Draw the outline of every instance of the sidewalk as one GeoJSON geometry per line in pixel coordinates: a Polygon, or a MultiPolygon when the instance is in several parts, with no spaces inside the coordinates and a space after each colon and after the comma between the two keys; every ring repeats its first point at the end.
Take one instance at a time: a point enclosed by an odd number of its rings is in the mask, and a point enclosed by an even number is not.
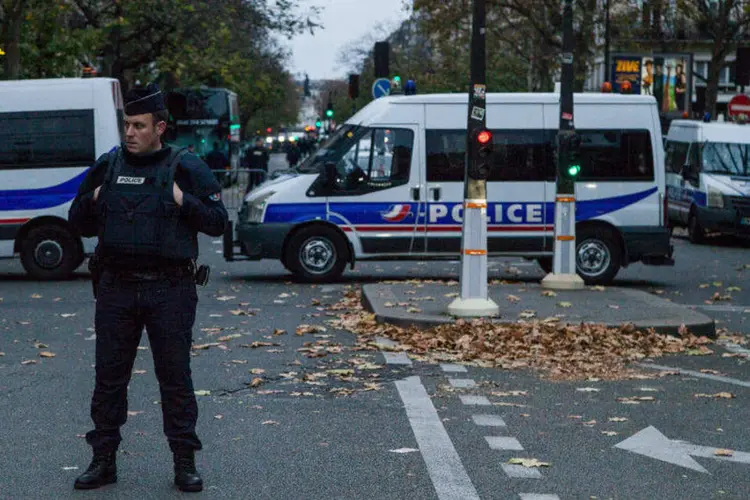
{"type": "MultiPolygon", "coordinates": [[[[717,335],[714,320],[708,316],[643,291],[613,287],[590,287],[577,291],[555,291],[551,294],[536,283],[490,284],[487,293],[500,307],[499,322],[512,322],[559,317],[561,321],[568,323],[594,323],[617,327],[625,323],[631,323],[640,329],[652,328],[660,333],[676,334],[683,323],[692,334],[713,337],[717,335]]],[[[402,326],[416,326],[424,328],[456,321],[445,312],[460,290],[458,283],[453,282],[402,283],[377,283],[363,286],[362,301],[365,308],[375,314],[377,321],[402,326]]]]}

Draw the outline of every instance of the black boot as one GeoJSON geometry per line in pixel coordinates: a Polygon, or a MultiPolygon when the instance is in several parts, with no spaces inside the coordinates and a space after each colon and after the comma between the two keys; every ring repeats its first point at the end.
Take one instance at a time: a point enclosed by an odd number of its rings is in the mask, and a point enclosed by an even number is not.
{"type": "Polygon", "coordinates": [[[95,453],[92,461],[87,470],[76,479],[74,486],[75,489],[94,489],[117,481],[116,468],[116,455],[114,451],[107,453],[95,453]]]}
{"type": "Polygon", "coordinates": [[[181,491],[190,492],[200,492],[203,488],[203,483],[202,479],[196,470],[195,464],[194,451],[186,452],[174,453],[174,461],[175,483],[181,491]]]}

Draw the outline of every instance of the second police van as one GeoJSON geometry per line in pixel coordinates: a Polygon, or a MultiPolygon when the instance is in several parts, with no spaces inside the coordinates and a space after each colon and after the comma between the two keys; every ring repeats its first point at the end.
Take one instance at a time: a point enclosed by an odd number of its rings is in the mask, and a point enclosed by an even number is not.
{"type": "Polygon", "coordinates": [[[731,123],[673,120],[670,125],[666,141],[666,173],[669,204],[669,215],[674,226],[687,226],[689,239],[694,243],[703,243],[708,232],[750,236],[750,125],[731,123]]]}
{"type": "MultiPolygon", "coordinates": [[[[464,185],[467,103],[467,94],[436,94],[412,96],[393,96],[373,101],[346,122],[332,138],[294,174],[282,176],[247,193],[236,227],[230,227],[224,239],[225,259],[279,259],[286,268],[301,278],[312,281],[332,281],[357,260],[406,260],[457,259],[460,255],[464,185]]],[[[673,263],[666,213],[664,158],[659,116],[653,97],[604,94],[575,94],[575,127],[582,137],[582,169],[577,187],[577,272],[589,284],[610,283],[621,267],[637,262],[656,265],[673,263]]],[[[537,260],[545,270],[551,269],[554,244],[555,140],[559,123],[559,93],[487,94],[487,127],[493,132],[494,165],[487,183],[488,256],[517,256],[537,260]]]]}

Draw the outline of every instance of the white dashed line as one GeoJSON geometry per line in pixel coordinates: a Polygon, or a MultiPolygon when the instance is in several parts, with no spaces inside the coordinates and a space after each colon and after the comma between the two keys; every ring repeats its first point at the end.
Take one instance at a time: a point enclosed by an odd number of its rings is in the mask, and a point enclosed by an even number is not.
{"type": "Polygon", "coordinates": [[[554,494],[548,494],[526,493],[519,494],[521,500],[560,500],[559,496],[554,494]]]}
{"type": "Polygon", "coordinates": [[[516,438],[503,436],[484,436],[492,450],[504,450],[523,451],[524,449],[520,442],[516,438]]]}
{"type": "Polygon", "coordinates": [[[455,388],[471,388],[476,387],[476,382],[471,379],[454,379],[450,378],[449,381],[450,385],[455,388]]]}
{"type": "Polygon", "coordinates": [[[693,377],[716,381],[750,388],[750,382],[727,377],[703,373],[698,371],[688,370],[680,368],[647,363],[640,363],[640,366],[651,369],[666,371],[675,371],[681,374],[688,375],[693,377]]]}
{"type": "Polygon", "coordinates": [[[500,465],[508,476],[512,478],[535,479],[540,479],[542,476],[540,472],[537,468],[531,468],[516,464],[510,464],[504,463],[500,465]]]}
{"type": "Polygon", "coordinates": [[[463,373],[467,372],[467,368],[466,367],[462,365],[450,364],[440,364],[441,368],[444,372],[463,373]]]}
{"type": "Polygon", "coordinates": [[[750,312],[750,306],[725,305],[693,304],[685,307],[694,308],[698,308],[703,309],[708,311],[721,312],[750,312]]]}
{"type": "Polygon", "coordinates": [[[479,426],[487,426],[502,427],[506,427],[506,424],[502,418],[496,415],[486,414],[481,414],[477,415],[473,415],[472,418],[475,424],[479,426]]]}
{"type": "Polygon", "coordinates": [[[421,382],[419,377],[413,376],[395,383],[400,396],[404,404],[407,416],[437,495],[440,500],[479,500],[479,496],[466,471],[457,452],[454,447],[427,392],[421,382]]]}
{"type": "Polygon", "coordinates": [[[466,395],[458,395],[464,405],[490,406],[491,404],[487,397],[482,396],[466,395]]]}

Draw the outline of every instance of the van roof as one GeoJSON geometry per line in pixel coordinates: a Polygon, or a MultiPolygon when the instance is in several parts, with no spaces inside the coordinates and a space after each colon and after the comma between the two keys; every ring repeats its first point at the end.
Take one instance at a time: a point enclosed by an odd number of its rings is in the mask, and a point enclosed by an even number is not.
{"type": "MultiPolygon", "coordinates": [[[[411,96],[397,95],[385,97],[376,101],[384,104],[461,104],[468,105],[468,93],[445,93],[443,94],[419,94],[411,96]]],[[[654,96],[640,95],[627,95],[607,93],[574,93],[574,102],[581,104],[652,104],[656,102],[654,96]]],[[[486,98],[487,104],[517,103],[556,104],[560,101],[560,93],[487,93],[486,98]]]]}
{"type": "Polygon", "coordinates": [[[119,80],[112,78],[97,77],[95,78],[61,78],[39,79],[17,80],[0,81],[0,91],[6,91],[15,89],[19,89],[27,90],[37,88],[61,87],[66,86],[80,86],[85,83],[92,86],[105,84],[108,85],[119,80]]]}
{"type": "Polygon", "coordinates": [[[670,128],[667,137],[674,136],[673,131],[678,128],[693,131],[696,135],[700,133],[701,137],[700,141],[717,142],[742,143],[750,143],[750,125],[744,125],[728,122],[706,122],[694,120],[673,120],[670,124],[670,128]]]}

